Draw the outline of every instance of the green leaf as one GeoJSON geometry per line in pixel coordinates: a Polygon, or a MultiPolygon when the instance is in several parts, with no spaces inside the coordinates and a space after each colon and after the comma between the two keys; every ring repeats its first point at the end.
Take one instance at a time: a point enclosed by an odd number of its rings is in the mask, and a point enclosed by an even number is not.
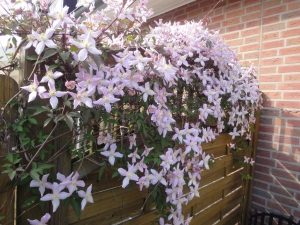
{"type": "Polygon", "coordinates": [[[31,170],[30,173],[30,177],[31,175],[32,179],[36,180],[40,180],[39,179],[40,176],[36,170],[31,170]]]}
{"type": "Polygon", "coordinates": [[[72,117],[68,114],[66,114],[64,120],[71,131],[73,129],[74,125],[74,121],[72,117]]]}
{"type": "Polygon", "coordinates": [[[38,57],[37,55],[28,55],[24,58],[26,58],[26,60],[32,61],[36,61],[38,57]]]}
{"type": "Polygon", "coordinates": [[[31,124],[36,125],[38,124],[37,120],[34,118],[30,117],[29,119],[28,117],[28,120],[31,124]]]}
{"type": "Polygon", "coordinates": [[[74,211],[78,218],[80,217],[81,211],[81,204],[80,200],[73,197],[71,200],[71,204],[73,209],[74,209],[74,211]]]}
{"type": "Polygon", "coordinates": [[[59,54],[64,63],[66,63],[70,56],[70,52],[63,52],[59,53],[59,54]]]}
{"type": "Polygon", "coordinates": [[[44,54],[42,59],[39,61],[41,62],[57,54],[57,50],[55,49],[47,49],[44,54]]]}
{"type": "Polygon", "coordinates": [[[8,173],[8,175],[11,181],[12,180],[13,180],[16,174],[16,171],[11,171],[13,172],[8,173]]]}
{"type": "Polygon", "coordinates": [[[102,178],[105,170],[105,166],[101,167],[98,173],[98,180],[99,182],[102,178]]]}

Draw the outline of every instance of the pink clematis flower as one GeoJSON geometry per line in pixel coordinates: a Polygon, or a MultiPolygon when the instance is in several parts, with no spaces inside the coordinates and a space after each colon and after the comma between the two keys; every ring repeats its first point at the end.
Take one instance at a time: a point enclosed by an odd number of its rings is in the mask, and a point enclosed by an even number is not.
{"type": "Polygon", "coordinates": [[[47,225],[47,224],[51,217],[49,213],[47,213],[40,219],[42,220],[36,220],[38,219],[32,220],[28,219],[29,224],[32,225],[47,225]]]}
{"type": "Polygon", "coordinates": [[[99,99],[98,100],[93,102],[95,105],[100,105],[104,106],[105,109],[108,113],[111,112],[112,106],[111,108],[111,104],[115,103],[115,102],[119,101],[119,99],[114,97],[115,96],[107,91],[106,90],[104,94],[103,92],[103,97],[99,99]]]}
{"type": "Polygon", "coordinates": [[[96,43],[94,39],[90,36],[86,36],[85,39],[78,42],[78,41],[73,40],[69,41],[78,48],[81,49],[78,54],[78,60],[80,61],[84,61],[88,57],[88,53],[90,53],[94,55],[100,55],[102,52],[96,48],[96,43]]]}
{"type": "Polygon", "coordinates": [[[145,87],[142,87],[140,88],[143,93],[143,101],[146,102],[147,102],[148,96],[152,96],[156,94],[155,93],[150,87],[150,85],[148,81],[145,85],[145,87]]]}
{"type": "Polygon", "coordinates": [[[48,13],[49,16],[54,19],[53,23],[53,27],[55,28],[59,28],[57,27],[61,26],[63,27],[68,24],[73,24],[73,23],[72,19],[68,16],[68,12],[69,8],[68,6],[64,6],[64,8],[62,9],[57,10],[56,8],[52,8],[54,9],[48,13]]]}
{"type": "Polygon", "coordinates": [[[135,169],[137,168],[133,165],[128,164],[128,170],[126,171],[125,169],[121,168],[118,169],[119,174],[125,177],[123,180],[122,185],[123,188],[127,187],[129,183],[130,180],[137,181],[139,180],[139,178],[136,174],[137,169],[135,169]]]}
{"type": "Polygon", "coordinates": [[[39,34],[35,32],[36,33],[33,33],[34,38],[38,41],[37,45],[34,47],[36,47],[35,50],[38,55],[40,55],[43,51],[46,46],[49,48],[56,48],[57,46],[51,39],[54,33],[54,29],[53,28],[49,28],[43,33],[39,34]]]}
{"type": "Polygon", "coordinates": [[[65,177],[65,179],[61,180],[61,185],[64,185],[68,190],[70,194],[71,194],[77,190],[78,190],[78,187],[85,187],[85,182],[82,180],[78,180],[79,176],[79,173],[77,172],[73,173],[75,174],[71,173],[68,177],[65,177]]]}
{"type": "Polygon", "coordinates": [[[47,181],[49,174],[45,174],[47,175],[43,175],[41,180],[32,180],[30,183],[30,187],[38,187],[39,189],[39,191],[42,197],[44,195],[45,191],[46,188],[50,189],[52,184],[47,181]]]}
{"type": "Polygon", "coordinates": [[[37,94],[41,94],[45,92],[46,92],[46,91],[45,87],[41,86],[39,86],[39,82],[38,81],[36,73],[34,76],[34,80],[31,84],[27,86],[21,87],[21,89],[23,89],[29,92],[30,92],[28,100],[28,102],[30,102],[36,99],[37,95],[37,94]]]}
{"type": "Polygon", "coordinates": [[[50,68],[49,70],[49,66],[46,66],[46,71],[47,71],[45,75],[46,76],[43,76],[40,82],[40,83],[44,83],[48,82],[49,84],[49,82],[53,84],[54,86],[55,82],[55,78],[56,79],[64,75],[62,74],[64,73],[57,71],[53,72],[50,68]]]}
{"type": "Polygon", "coordinates": [[[211,156],[207,154],[207,156],[204,152],[202,155],[202,159],[199,164],[200,167],[203,167],[208,170],[209,168],[209,163],[211,159],[211,156]]]}
{"type": "Polygon", "coordinates": [[[67,92],[57,91],[56,90],[56,89],[53,83],[51,82],[48,83],[49,88],[49,92],[43,93],[41,94],[41,98],[50,98],[50,104],[53,109],[57,108],[58,102],[58,97],[61,97],[67,94],[67,92]]]}
{"type": "Polygon", "coordinates": [[[83,198],[82,199],[81,205],[81,209],[82,211],[85,207],[88,201],[90,203],[94,203],[94,202],[91,192],[92,192],[92,184],[87,188],[86,192],[82,191],[83,190],[79,191],[78,192],[79,197],[83,198]]]}
{"type": "Polygon", "coordinates": [[[73,100],[74,108],[75,109],[80,105],[84,104],[86,106],[90,108],[93,108],[92,99],[89,97],[93,94],[92,93],[85,91],[87,90],[82,89],[77,92],[78,93],[69,92],[69,94],[73,97],[74,101],[73,100]]]}
{"type": "Polygon", "coordinates": [[[63,200],[69,197],[71,193],[63,192],[62,191],[65,187],[58,184],[59,183],[54,182],[51,189],[52,189],[52,193],[47,194],[40,199],[42,201],[51,201],[52,203],[53,208],[53,212],[55,212],[60,204],[60,200],[63,200]]]}
{"type": "Polygon", "coordinates": [[[102,155],[106,157],[108,157],[109,163],[112,165],[114,165],[115,161],[115,158],[122,158],[123,156],[124,155],[118,152],[116,152],[117,146],[116,144],[112,144],[110,145],[110,149],[111,150],[107,151],[108,150],[101,152],[101,156],[102,155]]]}

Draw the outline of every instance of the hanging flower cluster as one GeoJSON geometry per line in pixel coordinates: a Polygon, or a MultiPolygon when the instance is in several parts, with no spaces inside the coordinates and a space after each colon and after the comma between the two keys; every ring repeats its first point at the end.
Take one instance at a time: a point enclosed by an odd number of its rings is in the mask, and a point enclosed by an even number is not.
{"type": "Polygon", "coordinates": [[[81,210],[84,210],[85,206],[86,206],[87,202],[93,203],[93,198],[91,194],[92,189],[92,185],[89,186],[86,191],[80,190],[80,188],[85,188],[85,182],[82,180],[78,180],[79,176],[78,172],[75,172],[66,177],[63,174],[57,173],[57,178],[58,182],[54,182],[52,183],[48,182],[49,174],[43,175],[42,178],[43,179],[33,180],[30,183],[30,187],[38,188],[41,196],[40,201],[51,201],[53,208],[54,213],[60,205],[60,201],[70,197],[73,195],[77,195],[82,199],[81,204],[81,210]],[[46,189],[50,191],[50,193],[45,194],[46,189]]]}
{"type": "MultiPolygon", "coordinates": [[[[24,0],[22,4],[12,2],[11,15],[27,22],[18,28],[29,32],[23,37],[27,48],[34,48],[37,59],[44,63],[41,69],[34,72],[32,81],[21,88],[28,94],[28,102],[32,102],[38,98],[45,99],[44,103],[58,113],[65,113],[63,107],[68,107],[75,112],[88,110],[101,112],[99,124],[106,118],[119,118],[118,136],[107,122],[97,134],[97,144],[101,150],[100,154],[111,166],[116,168],[123,180],[122,187],[126,188],[130,182],[135,183],[142,189],[160,187],[163,191],[164,198],[167,205],[167,216],[160,218],[160,224],[188,225],[192,218],[183,216],[183,207],[195,197],[199,196],[199,189],[201,182],[201,171],[208,169],[214,158],[203,151],[201,145],[213,141],[220,133],[228,132],[234,142],[238,137],[251,138],[251,126],[255,121],[255,111],[260,108],[261,96],[253,67],[243,68],[236,59],[236,55],[224,43],[217,32],[208,30],[201,22],[171,23],[157,22],[153,28],[142,27],[151,13],[146,6],[147,0],[104,0],[106,7],[100,10],[95,10],[94,1],[79,1],[76,7],[86,7],[84,12],[78,16],[75,11],[69,13],[66,6],[61,10],[49,7],[49,1],[35,2],[24,0]],[[154,144],[166,140],[167,144],[160,149],[154,144]]],[[[48,175],[44,175],[41,180],[33,180],[30,185],[39,188],[41,195],[41,201],[51,201],[55,212],[60,201],[75,193],[82,199],[82,210],[87,202],[93,202],[91,195],[91,185],[86,192],[77,189],[85,186],[83,181],[78,180],[78,174],[72,174],[67,177],[58,174],[57,178],[60,182],[50,184],[47,180],[48,175]],[[50,192],[44,196],[46,188],[50,192]]],[[[45,224],[50,219],[47,215],[40,223],[45,224]]],[[[247,158],[251,165],[253,161],[247,158]]]]}

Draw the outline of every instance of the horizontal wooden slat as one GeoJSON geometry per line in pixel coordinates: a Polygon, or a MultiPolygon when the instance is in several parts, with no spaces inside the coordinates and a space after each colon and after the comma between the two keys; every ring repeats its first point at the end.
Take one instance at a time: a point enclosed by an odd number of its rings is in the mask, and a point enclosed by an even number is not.
{"type": "MultiPolygon", "coordinates": [[[[226,221],[233,222],[237,221],[243,193],[241,174],[243,168],[234,165],[233,155],[228,152],[227,145],[230,141],[230,135],[221,135],[212,143],[203,145],[203,150],[209,154],[213,154],[215,158],[215,162],[210,169],[201,173],[201,178],[200,198],[193,199],[188,205],[184,207],[184,215],[192,213],[194,217],[191,224],[198,225],[206,225],[216,223],[226,225],[226,221]]],[[[113,224],[117,225],[121,224],[132,225],[148,225],[153,224],[158,219],[159,215],[155,210],[142,213],[141,208],[147,196],[147,191],[141,193],[134,185],[124,190],[120,187],[121,183],[121,179],[111,179],[111,174],[108,172],[100,182],[97,182],[97,171],[86,177],[86,181],[93,184],[94,196],[95,204],[88,204],[79,221],[70,208],[69,217],[70,224],[77,225],[104,225],[113,224]]]]}

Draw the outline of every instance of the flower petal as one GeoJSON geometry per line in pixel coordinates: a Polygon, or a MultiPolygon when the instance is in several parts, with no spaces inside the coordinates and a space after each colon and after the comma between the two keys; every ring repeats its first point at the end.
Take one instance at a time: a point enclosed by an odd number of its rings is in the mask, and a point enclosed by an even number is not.
{"type": "Polygon", "coordinates": [[[78,60],[81,61],[83,61],[87,58],[88,54],[88,53],[86,49],[81,49],[79,52],[78,56],[78,60]]]}
{"type": "Polygon", "coordinates": [[[58,104],[58,98],[54,96],[53,95],[50,99],[50,104],[54,110],[57,106],[58,104]]]}

